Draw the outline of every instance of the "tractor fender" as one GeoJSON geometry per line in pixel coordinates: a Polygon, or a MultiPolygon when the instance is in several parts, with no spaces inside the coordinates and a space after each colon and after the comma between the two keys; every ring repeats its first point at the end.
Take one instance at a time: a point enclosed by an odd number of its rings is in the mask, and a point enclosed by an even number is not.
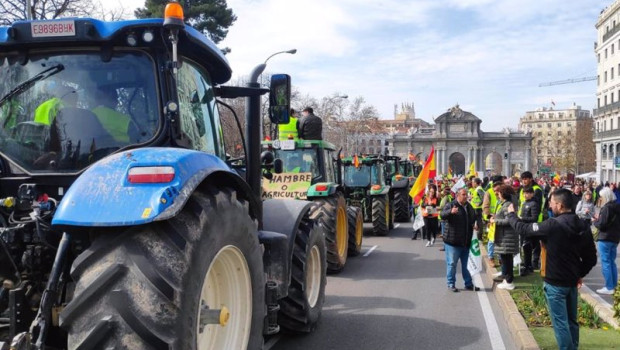
{"type": "Polygon", "coordinates": [[[370,195],[372,196],[385,195],[390,193],[390,186],[384,186],[379,190],[370,190],[370,195]]]}
{"type": "MultiPolygon", "coordinates": [[[[78,226],[95,227],[139,225],[171,218],[178,214],[197,187],[205,181],[224,182],[238,190],[239,195],[251,193],[248,185],[218,157],[202,152],[177,148],[158,148],[137,149],[118,153],[106,158],[91,166],[72,184],[59,204],[52,221],[54,226],[78,226]],[[152,183],[130,183],[128,177],[130,169],[137,167],[155,167],[168,166],[174,168],[174,177],[170,182],[152,183]]],[[[250,195],[248,199],[252,212],[256,209],[256,202],[250,195]]]]}
{"type": "Polygon", "coordinates": [[[267,261],[264,260],[265,271],[269,274],[268,279],[273,280],[278,283],[278,297],[283,297],[287,295],[291,277],[291,268],[290,263],[292,260],[295,238],[298,227],[302,219],[311,209],[314,203],[302,200],[290,200],[268,199],[263,202],[263,231],[268,231],[280,233],[287,236],[287,253],[277,255],[278,258],[267,261]]]}
{"type": "Polygon", "coordinates": [[[307,191],[307,195],[308,199],[319,197],[327,197],[331,196],[341,189],[340,189],[339,185],[335,183],[324,182],[320,183],[314,184],[309,187],[307,191]],[[328,187],[324,191],[320,191],[321,187],[322,186],[328,187]]]}
{"type": "Polygon", "coordinates": [[[397,189],[406,188],[409,186],[409,182],[408,178],[404,178],[400,180],[394,180],[391,185],[392,189],[397,189]]]}

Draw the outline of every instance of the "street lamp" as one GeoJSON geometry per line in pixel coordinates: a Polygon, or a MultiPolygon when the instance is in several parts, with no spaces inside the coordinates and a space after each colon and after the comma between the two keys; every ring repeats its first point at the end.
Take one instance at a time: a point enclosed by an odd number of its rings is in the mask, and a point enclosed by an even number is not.
{"type": "Polygon", "coordinates": [[[250,76],[250,83],[257,83],[258,81],[258,77],[262,74],[266,67],[267,63],[268,60],[277,55],[280,54],[286,53],[290,54],[294,54],[298,51],[295,49],[290,49],[292,50],[281,51],[274,53],[267,57],[267,59],[262,63],[256,66],[253,70],[250,76]]]}
{"type": "MultiPolygon", "coordinates": [[[[260,146],[262,131],[262,117],[256,120],[251,117],[256,116],[261,114],[261,98],[259,93],[254,96],[250,96],[246,97],[246,125],[245,134],[246,152],[251,154],[246,154],[247,163],[246,166],[248,184],[254,193],[260,199],[261,191],[261,180],[260,171],[256,170],[261,168],[260,159],[261,148],[260,146]]],[[[246,86],[249,88],[259,89],[258,77],[262,74],[265,69],[268,60],[275,55],[284,53],[295,54],[297,50],[292,48],[291,50],[277,52],[271,55],[262,63],[256,66],[252,71],[250,75],[250,79],[246,86]]],[[[257,213],[260,218],[262,213],[257,213]]]]}

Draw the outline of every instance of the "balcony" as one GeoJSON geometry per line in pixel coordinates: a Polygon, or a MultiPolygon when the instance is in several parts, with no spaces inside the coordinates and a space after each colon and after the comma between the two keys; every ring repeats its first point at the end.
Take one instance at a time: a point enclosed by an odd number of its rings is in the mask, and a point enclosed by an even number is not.
{"type": "Polygon", "coordinates": [[[615,109],[619,109],[620,107],[620,101],[618,101],[613,103],[593,110],[593,116],[603,115],[604,114],[615,109]]]}
{"type": "Polygon", "coordinates": [[[603,43],[613,36],[616,33],[620,30],[620,25],[616,25],[608,32],[603,35],[603,43]]]}
{"type": "Polygon", "coordinates": [[[620,129],[613,129],[615,130],[610,130],[599,132],[595,132],[594,135],[594,139],[596,140],[600,140],[615,137],[620,137],[620,129]]]}

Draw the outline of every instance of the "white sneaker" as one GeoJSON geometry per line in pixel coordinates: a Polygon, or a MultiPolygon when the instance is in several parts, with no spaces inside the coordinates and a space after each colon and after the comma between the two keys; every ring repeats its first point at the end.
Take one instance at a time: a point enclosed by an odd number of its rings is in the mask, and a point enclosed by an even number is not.
{"type": "Polygon", "coordinates": [[[614,294],[614,290],[610,290],[605,287],[602,288],[595,291],[597,292],[597,293],[606,295],[610,295],[614,294]]]}
{"type": "Polygon", "coordinates": [[[435,238],[432,238],[431,241],[430,245],[432,245],[430,246],[434,245],[435,241],[435,238]]]}
{"type": "Polygon", "coordinates": [[[495,273],[491,276],[495,277],[498,277],[502,275],[502,272],[500,271],[495,273]]]}
{"type": "Polygon", "coordinates": [[[426,247],[430,247],[431,243],[431,241],[427,241],[426,246],[426,247]]]}
{"type": "Polygon", "coordinates": [[[503,282],[497,285],[497,289],[498,288],[506,290],[513,290],[515,289],[515,285],[512,283],[508,283],[505,279],[503,282]]]}

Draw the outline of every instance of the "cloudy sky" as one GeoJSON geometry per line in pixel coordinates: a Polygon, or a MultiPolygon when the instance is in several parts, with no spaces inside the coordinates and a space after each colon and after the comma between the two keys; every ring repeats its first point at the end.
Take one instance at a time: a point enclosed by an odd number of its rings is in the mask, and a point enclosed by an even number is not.
{"type": "MultiPolygon", "coordinates": [[[[593,47],[596,37],[595,23],[601,10],[614,0],[360,0],[227,0],[238,18],[221,44],[233,50],[228,56],[235,76],[247,76],[252,68],[274,52],[295,48],[298,54],[277,56],[269,61],[267,73],[290,73],[295,87],[303,93],[319,98],[339,92],[353,97],[362,96],[378,109],[383,119],[392,119],[395,104],[414,103],[417,117],[430,121],[457,103],[483,120],[482,128],[486,131],[497,131],[506,126],[516,128],[520,117],[527,111],[556,103],[556,109],[566,108],[574,103],[590,110],[595,107],[596,81],[538,88],[539,83],[597,75],[593,47]]],[[[143,1],[129,0],[122,3],[141,5],[143,1]]]]}

